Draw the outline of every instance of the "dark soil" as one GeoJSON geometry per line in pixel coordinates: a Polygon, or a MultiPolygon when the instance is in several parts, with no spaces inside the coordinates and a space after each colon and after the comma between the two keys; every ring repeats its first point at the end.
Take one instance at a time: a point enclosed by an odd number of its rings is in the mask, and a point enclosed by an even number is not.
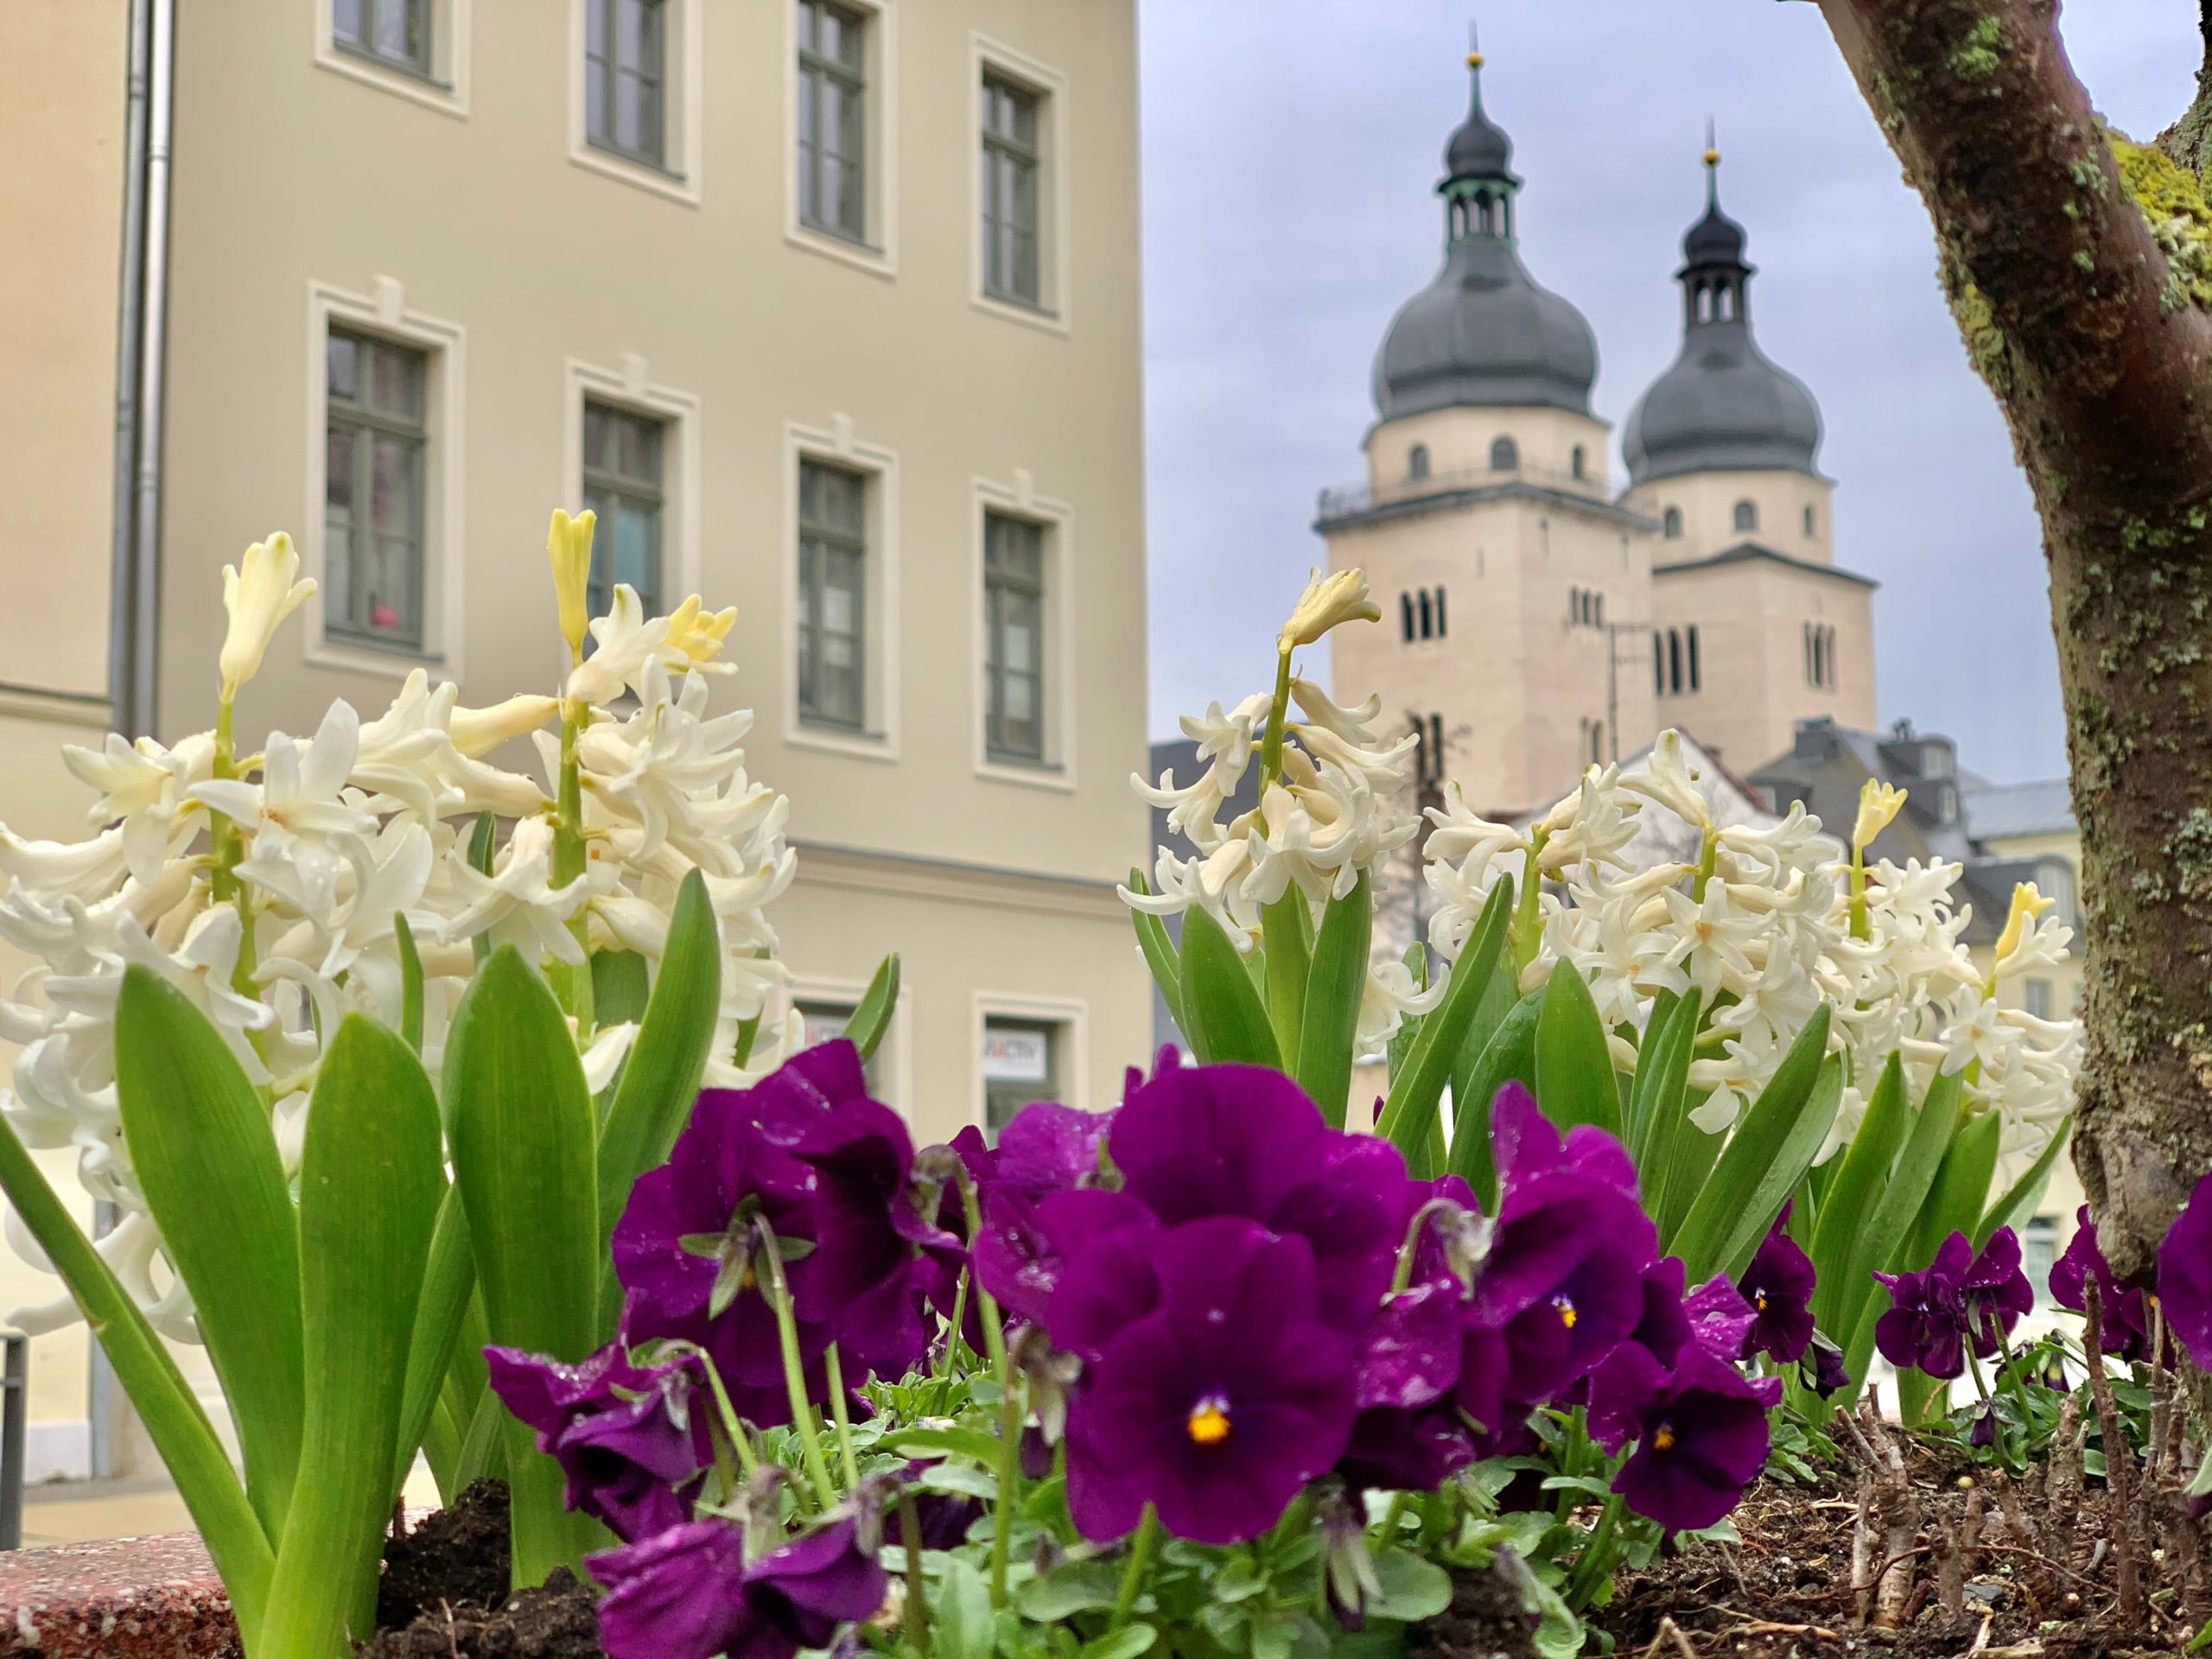
{"type": "Polygon", "coordinates": [[[1535,1621],[1523,1611],[1522,1593],[1504,1570],[1495,1569],[1456,1576],[1452,1606],[1441,1616],[1408,1631],[1408,1659],[1540,1659],[1533,1637],[1535,1621]]]}
{"type": "Polygon", "coordinates": [[[509,1596],[508,1497],[504,1483],[482,1480],[466,1490],[452,1505],[387,1542],[378,1610],[378,1636],[359,1650],[362,1659],[605,1659],[597,1635],[596,1595],[563,1568],[543,1586],[509,1596]]]}
{"type": "Polygon", "coordinates": [[[2141,1659],[2181,1652],[2197,1620],[2178,1605],[2183,1592],[2171,1532],[2139,1562],[2149,1611],[2133,1629],[2120,1622],[2103,1488],[2094,1481],[2062,1516],[2029,1491],[2005,1491],[1995,1471],[1948,1466],[1923,1451],[1911,1471],[1920,1516],[1909,1565],[1914,1581],[1904,1618],[1895,1629],[1863,1628],[1852,1578],[1857,1485],[1850,1470],[1815,1489],[1763,1481],[1732,1516],[1742,1543],[1700,1548],[1622,1574],[1612,1603],[1590,1617],[1621,1655],[1653,1654],[1656,1659],[1946,1659],[1980,1652],[1996,1659],[2141,1659]],[[1979,1496],[1980,1546],[1962,1554],[1963,1594],[1956,1614],[1942,1607],[1935,1549],[1964,1524],[1970,1500],[1979,1496]],[[2004,1517],[2008,1506],[2034,1535],[2024,1541],[2004,1517]]]}

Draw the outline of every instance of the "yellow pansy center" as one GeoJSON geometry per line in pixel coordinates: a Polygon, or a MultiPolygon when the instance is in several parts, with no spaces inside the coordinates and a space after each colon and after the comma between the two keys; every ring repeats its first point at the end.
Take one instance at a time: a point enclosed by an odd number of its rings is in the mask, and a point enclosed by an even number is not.
{"type": "Polygon", "coordinates": [[[1675,1443],[1676,1436],[1670,1425],[1662,1423],[1652,1434],[1652,1444],[1655,1450],[1663,1452],[1671,1450],[1675,1443]]]}
{"type": "Polygon", "coordinates": [[[1768,1305],[1766,1294],[1762,1290],[1754,1293],[1753,1300],[1755,1306],[1759,1313],[1764,1313],[1767,1309],[1768,1305]]]}
{"type": "Polygon", "coordinates": [[[1227,1401],[1220,1395],[1211,1395],[1202,1399],[1191,1408],[1186,1420],[1186,1431],[1193,1444],[1205,1446],[1218,1445],[1229,1438],[1231,1429],[1227,1401]]]}
{"type": "Polygon", "coordinates": [[[1579,1313],[1572,1299],[1563,1292],[1554,1294],[1550,1300],[1551,1304],[1557,1313],[1563,1326],[1571,1331],[1577,1324],[1579,1313]]]}

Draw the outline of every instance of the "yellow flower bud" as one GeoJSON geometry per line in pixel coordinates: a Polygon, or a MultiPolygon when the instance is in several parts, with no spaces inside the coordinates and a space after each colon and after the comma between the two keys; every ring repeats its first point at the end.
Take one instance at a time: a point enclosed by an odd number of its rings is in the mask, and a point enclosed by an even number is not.
{"type": "Polygon", "coordinates": [[[2053,907],[2056,900],[2041,894],[2036,883],[2018,883],[2013,890],[2008,918],[1993,954],[1993,963],[2001,963],[2018,947],[2027,920],[2030,917],[2040,916],[2053,907]]]}
{"type": "Polygon", "coordinates": [[[1907,799],[1907,791],[1871,778],[1863,784],[1852,839],[1854,849],[1863,849],[1895,820],[1907,799]]]}
{"type": "Polygon", "coordinates": [[[1308,583],[1278,637],[1278,649],[1282,654],[1316,642],[1340,624],[1353,620],[1380,620],[1381,610],[1370,598],[1364,569],[1355,568],[1325,575],[1317,568],[1312,571],[1308,583]]]}
{"type": "Polygon", "coordinates": [[[519,695],[480,710],[455,706],[448,717],[448,732],[460,753],[471,759],[481,759],[507,741],[542,728],[560,709],[557,698],[542,695],[519,695]]]}
{"type": "Polygon", "coordinates": [[[687,598],[669,617],[668,647],[694,664],[703,664],[717,656],[739,613],[734,606],[715,613],[704,613],[700,597],[695,594],[687,598]]]}
{"type": "Polygon", "coordinates": [[[287,534],[277,531],[265,542],[249,545],[238,567],[223,567],[223,601],[230,620],[219,659],[223,694],[226,701],[257,672],[276,628],[317,588],[313,580],[298,580],[301,560],[287,534]]]}
{"type": "Polygon", "coordinates": [[[581,652],[588,620],[587,595],[596,514],[588,509],[572,518],[565,511],[556,508],[552,513],[548,541],[548,554],[556,591],[561,631],[573,654],[581,652]]]}

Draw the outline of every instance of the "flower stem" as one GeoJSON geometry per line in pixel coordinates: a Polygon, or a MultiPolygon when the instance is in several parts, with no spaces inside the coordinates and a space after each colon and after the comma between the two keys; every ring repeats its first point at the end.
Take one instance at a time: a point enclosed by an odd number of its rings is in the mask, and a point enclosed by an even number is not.
{"type": "Polygon", "coordinates": [[[921,1534],[918,1504],[911,1485],[901,1485],[897,1498],[906,1591],[904,1609],[906,1633],[918,1654],[926,1656],[930,1650],[928,1613],[921,1563],[921,1534]]]}
{"type": "Polygon", "coordinates": [[[1853,841],[1849,875],[1848,918],[1850,936],[1855,939],[1864,940],[1871,938],[1871,925],[1866,895],[1866,878],[1863,846],[1853,841]]]}
{"type": "Polygon", "coordinates": [[[1133,1537],[1108,1627],[1108,1635],[1118,1631],[1129,1622],[1161,1528],[1155,1508],[1147,1502],[1133,1537]]]}
{"type": "Polygon", "coordinates": [[[851,1433],[849,1408],[842,1371],[841,1354],[837,1344],[832,1341],[824,1352],[828,1390],[842,1467],[849,1489],[856,1489],[861,1482],[851,1433]]]}
{"type": "Polygon", "coordinates": [[[1691,898],[1701,903],[1717,864],[1718,830],[1709,825],[1704,830],[1699,860],[1693,878],[1691,898]]]}
{"type": "MultiPolygon", "coordinates": [[[[582,794],[579,740],[589,707],[575,700],[565,698],[561,706],[558,792],[552,861],[553,885],[563,887],[585,875],[588,865],[582,794]]],[[[567,1011],[576,1020],[578,1041],[588,1041],[594,1028],[594,987],[590,965],[588,912],[581,906],[566,924],[585,955],[581,966],[556,963],[551,980],[567,1011]]]]}
{"type": "Polygon", "coordinates": [[[1409,1500],[1408,1492],[1401,1491],[1393,1493],[1379,1527],[1379,1532],[1373,1547],[1374,1552],[1378,1554],[1389,1549],[1396,1541],[1402,1517],[1409,1500]]]}
{"type": "Polygon", "coordinates": [[[1006,1605],[1015,1491],[1020,1479],[1020,1448],[1027,1408],[1002,1356],[998,1370],[1001,1389],[999,1459],[991,1554],[991,1598],[994,1609],[1006,1605]]]}
{"type": "Polygon", "coordinates": [[[959,1351],[963,1344],[965,1314],[969,1286],[969,1268],[963,1264],[957,1279],[953,1309],[939,1376],[949,1382],[957,1369],[959,1351]]]}
{"type": "Polygon", "coordinates": [[[827,1466],[806,1385],[795,1311],[773,1230],[764,1220],[756,1222],[758,1243],[756,1275],[777,1319],[784,1372],[794,1430],[800,1440],[805,1468],[824,1510],[835,1506],[838,1494],[827,1466]]]}
{"type": "MultiPolygon", "coordinates": [[[[978,1282],[976,1287],[979,1316],[983,1327],[986,1351],[993,1373],[1004,1383],[1007,1370],[1002,1319],[995,1298],[978,1282]]],[[[980,1208],[975,1185],[963,1168],[957,1177],[970,1243],[981,1236],[980,1208]]]]}
{"type": "Polygon", "coordinates": [[[1570,1609],[1579,1611],[1587,1606],[1601,1584],[1611,1576],[1613,1554],[1613,1540],[1623,1510],[1623,1501],[1617,1493],[1607,1497],[1599,1519],[1578,1557],[1564,1597],[1570,1609]]]}
{"type": "Polygon", "coordinates": [[[1281,758],[1289,698],[1292,658],[1291,651],[1280,649],[1272,700],[1260,750],[1261,774],[1258,791],[1262,797],[1268,785],[1279,778],[1281,772],[1281,758]]]}
{"type": "Polygon", "coordinates": [[[1535,961],[1541,944],[1541,921],[1540,899],[1541,887],[1541,855],[1548,835],[1540,825],[1533,829],[1525,858],[1522,888],[1516,897],[1515,911],[1509,929],[1516,970],[1524,970],[1535,961]]]}

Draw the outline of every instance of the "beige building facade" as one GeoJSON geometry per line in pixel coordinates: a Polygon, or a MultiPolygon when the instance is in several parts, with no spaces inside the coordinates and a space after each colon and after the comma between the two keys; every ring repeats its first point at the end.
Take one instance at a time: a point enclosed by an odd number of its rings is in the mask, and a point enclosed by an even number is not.
{"type": "Polygon", "coordinates": [[[1478,810],[1508,817],[1546,804],[1572,786],[1582,766],[1632,754],[1671,725],[1739,771],[1788,748],[1796,721],[1821,714],[1861,727],[1875,720],[1871,582],[1834,563],[1833,482],[1817,470],[1820,416],[1808,391],[1764,358],[1751,334],[1744,230],[1719,210],[1710,152],[1707,211],[1684,239],[1682,351],[1631,411],[1621,437],[1628,478],[1611,476],[1610,426],[1590,408],[1598,353],[1589,326],[1568,302],[1540,286],[1522,262],[1510,140],[1483,109],[1478,54],[1471,56],[1471,111],[1446,147],[1444,269],[1394,317],[1376,360],[1364,480],[1321,494],[1317,518],[1332,568],[1365,567],[1384,622],[1332,647],[1337,690],[1356,699],[1375,692],[1447,734],[1442,772],[1461,782],[1478,810]]]}
{"type": "MultiPolygon", "coordinates": [[[[798,879],[773,913],[810,1027],[833,1032],[885,952],[902,954],[906,991],[883,1058],[883,1092],[931,1140],[1039,1095],[1105,1105],[1148,1044],[1147,983],[1114,887],[1147,833],[1127,777],[1144,763],[1145,668],[1135,0],[281,0],[193,8],[144,0],[22,0],[0,10],[0,116],[24,165],[0,181],[0,341],[12,380],[0,503],[11,602],[0,615],[0,818],[29,834],[81,835],[85,796],[53,757],[109,722],[113,684],[127,682],[164,738],[207,726],[214,710],[220,565],[275,528],[289,530],[321,588],[243,697],[242,728],[309,732],[331,698],[379,710],[413,668],[460,683],[466,702],[554,688],[563,664],[542,547],[550,507],[599,511],[599,588],[627,580],[664,608],[690,591],[740,607],[723,698],[756,709],[747,767],[790,798],[798,879]],[[141,284],[118,254],[134,157],[126,73],[135,16],[168,31],[153,64],[170,132],[161,323],[157,507],[117,507],[118,324],[141,284]],[[111,673],[109,554],[114,537],[159,543],[149,652],[111,673]]],[[[34,1416],[63,1426],[85,1418],[82,1336],[37,1344],[34,1416]]]]}

